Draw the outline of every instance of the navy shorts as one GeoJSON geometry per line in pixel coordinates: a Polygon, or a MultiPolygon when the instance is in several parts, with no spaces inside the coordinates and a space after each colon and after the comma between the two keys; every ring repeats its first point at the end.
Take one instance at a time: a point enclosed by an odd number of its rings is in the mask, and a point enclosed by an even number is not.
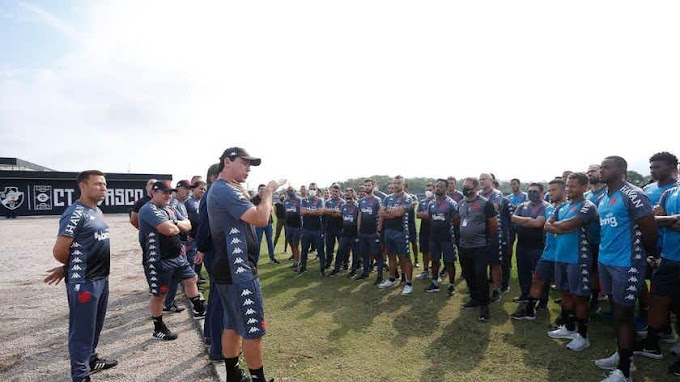
{"type": "Polygon", "coordinates": [[[431,258],[432,262],[439,262],[442,257],[445,264],[454,263],[457,259],[456,252],[456,248],[453,242],[449,241],[434,240],[430,240],[431,258]]]}
{"type": "Polygon", "coordinates": [[[543,281],[549,284],[554,280],[555,276],[555,262],[548,260],[540,259],[537,264],[534,272],[533,279],[543,281]]]}
{"type": "Polygon", "coordinates": [[[417,241],[417,235],[415,221],[412,221],[410,218],[409,221],[408,225],[409,231],[409,242],[414,243],[418,242],[417,241]]]}
{"type": "Polygon", "coordinates": [[[636,267],[622,267],[607,265],[599,263],[599,277],[601,290],[606,294],[610,295],[614,303],[625,306],[634,306],[645,281],[645,275],[646,267],[642,266],[636,267]]]}
{"type": "Polygon", "coordinates": [[[429,232],[425,232],[421,231],[419,235],[419,249],[421,253],[429,253],[430,251],[430,247],[429,243],[430,239],[430,235],[429,232]]]}
{"type": "Polygon", "coordinates": [[[266,332],[266,323],[264,318],[263,299],[260,283],[258,278],[254,278],[253,280],[241,282],[237,284],[216,284],[217,290],[225,313],[223,319],[224,329],[231,329],[235,331],[244,339],[257,339],[262,337],[266,332]]]}
{"type": "Polygon", "coordinates": [[[301,237],[301,228],[299,227],[285,226],[285,236],[287,241],[292,245],[297,245],[300,243],[301,237]]]}
{"type": "Polygon", "coordinates": [[[651,293],[655,296],[664,297],[670,297],[675,299],[680,298],[680,262],[664,258],[662,258],[660,263],[652,275],[652,281],[650,289],[651,293]]]}
{"type": "Polygon", "coordinates": [[[401,257],[409,257],[409,250],[408,243],[404,234],[402,231],[388,229],[384,231],[384,243],[386,252],[391,255],[398,255],[401,257]]]}
{"type": "Polygon", "coordinates": [[[149,287],[149,292],[154,296],[161,296],[165,294],[173,280],[184,280],[196,277],[193,267],[188,262],[186,256],[182,255],[171,258],[159,260],[160,262],[153,264],[149,264],[145,269],[145,273],[149,287]]]}
{"type": "Polygon", "coordinates": [[[590,277],[591,279],[589,264],[574,264],[559,262],[555,262],[555,284],[558,290],[569,293],[576,296],[590,296],[590,277]]]}

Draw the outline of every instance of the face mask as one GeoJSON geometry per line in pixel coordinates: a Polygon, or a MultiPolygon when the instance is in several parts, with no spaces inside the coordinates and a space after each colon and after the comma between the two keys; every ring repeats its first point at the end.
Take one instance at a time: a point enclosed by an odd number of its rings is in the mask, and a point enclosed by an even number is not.
{"type": "Polygon", "coordinates": [[[428,190],[426,190],[425,193],[426,198],[428,198],[428,199],[433,197],[433,195],[432,191],[428,190]]]}
{"type": "Polygon", "coordinates": [[[531,202],[535,203],[540,201],[541,200],[541,196],[539,192],[529,192],[528,194],[528,198],[531,202]]]}
{"type": "Polygon", "coordinates": [[[286,198],[282,195],[280,198],[280,200],[282,203],[285,199],[286,198]]]}
{"type": "Polygon", "coordinates": [[[293,198],[295,196],[295,192],[293,191],[287,191],[287,195],[291,198],[293,198]]]}
{"type": "Polygon", "coordinates": [[[462,191],[464,196],[466,196],[466,197],[474,194],[474,190],[472,188],[464,187],[463,187],[462,191]]]}
{"type": "Polygon", "coordinates": [[[308,191],[308,195],[311,197],[315,197],[317,195],[317,191],[313,189],[312,189],[308,191]]]}

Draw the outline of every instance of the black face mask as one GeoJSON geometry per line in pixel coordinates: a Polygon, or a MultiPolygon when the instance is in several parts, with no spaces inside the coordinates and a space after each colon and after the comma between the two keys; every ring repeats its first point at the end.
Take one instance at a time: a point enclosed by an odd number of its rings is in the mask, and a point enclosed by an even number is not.
{"type": "Polygon", "coordinates": [[[540,193],[538,192],[529,192],[528,194],[528,198],[531,202],[535,203],[540,201],[541,199],[540,193]]]}
{"type": "Polygon", "coordinates": [[[466,197],[474,194],[474,189],[466,187],[463,187],[462,192],[465,197],[466,195],[466,197]]]}
{"type": "Polygon", "coordinates": [[[295,196],[295,192],[293,191],[289,191],[288,190],[287,195],[291,198],[295,196]]]}

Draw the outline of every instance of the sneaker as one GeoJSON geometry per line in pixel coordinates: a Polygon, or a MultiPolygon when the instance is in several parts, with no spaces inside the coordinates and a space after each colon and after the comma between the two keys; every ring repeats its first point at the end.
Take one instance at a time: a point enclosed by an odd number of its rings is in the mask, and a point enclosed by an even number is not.
{"type": "Polygon", "coordinates": [[[174,333],[169,330],[164,324],[163,327],[159,330],[154,330],[152,337],[153,338],[165,341],[169,341],[177,339],[178,336],[174,333]]]}
{"type": "Polygon", "coordinates": [[[499,302],[502,300],[502,296],[499,289],[495,289],[492,293],[490,300],[491,303],[499,302]]]}
{"type": "Polygon", "coordinates": [[[206,312],[206,311],[204,308],[202,311],[198,311],[192,308],[193,318],[197,320],[205,318],[206,312]]]}
{"type": "Polygon", "coordinates": [[[480,306],[480,305],[477,301],[473,300],[471,300],[469,301],[463,305],[463,308],[466,309],[472,309],[480,306]]]}
{"type": "Polygon", "coordinates": [[[528,298],[523,296],[516,296],[518,297],[514,297],[512,301],[516,303],[523,303],[528,302],[528,298]]]}
{"type": "Polygon", "coordinates": [[[181,305],[177,305],[174,301],[170,307],[163,307],[163,312],[178,313],[179,313],[185,310],[185,307],[181,305]]]}
{"type": "Polygon", "coordinates": [[[638,344],[640,345],[636,344],[636,348],[633,352],[634,355],[639,356],[643,356],[651,359],[658,360],[663,359],[663,355],[659,347],[655,348],[657,349],[651,348],[646,348],[643,343],[638,344]]]}
{"type": "Polygon", "coordinates": [[[671,364],[668,368],[669,373],[670,373],[676,376],[680,376],[680,361],[676,361],[675,363],[671,364]]]}
{"type": "Polygon", "coordinates": [[[579,352],[589,347],[590,343],[588,339],[583,337],[578,333],[576,333],[573,338],[567,345],[566,347],[570,350],[577,352],[579,352]]]}
{"type": "Polygon", "coordinates": [[[114,360],[106,360],[97,356],[94,360],[90,362],[90,375],[98,372],[104,370],[112,368],[118,365],[118,361],[114,360]]]}
{"type": "Polygon", "coordinates": [[[509,293],[511,288],[508,286],[504,287],[501,288],[501,293],[505,294],[509,293]]]}
{"type": "Polygon", "coordinates": [[[395,281],[388,279],[387,279],[378,286],[381,289],[391,288],[397,285],[396,281],[395,281]]]}
{"type": "Polygon", "coordinates": [[[437,285],[433,283],[432,283],[424,290],[428,293],[432,293],[439,292],[440,290],[439,285],[437,285]]]}
{"type": "Polygon", "coordinates": [[[453,284],[449,284],[447,288],[447,293],[449,297],[452,297],[455,293],[455,289],[453,284]]]}
{"type": "Polygon", "coordinates": [[[577,332],[568,330],[564,325],[562,325],[556,330],[550,331],[547,333],[550,338],[557,339],[574,339],[577,332]]]}
{"type": "Polygon", "coordinates": [[[480,311],[479,321],[482,322],[487,322],[490,318],[489,308],[488,305],[484,305],[486,306],[481,306],[480,311]]]}
{"type": "Polygon", "coordinates": [[[558,315],[554,321],[550,323],[548,327],[550,331],[556,330],[560,328],[563,324],[561,315],[558,315]]]}
{"type": "Polygon", "coordinates": [[[338,275],[339,271],[335,269],[334,270],[330,272],[329,276],[332,277],[336,277],[338,275]]]}
{"type": "Polygon", "coordinates": [[[439,277],[444,277],[447,273],[448,272],[444,269],[445,270],[440,271],[439,277]]]}
{"type": "Polygon", "coordinates": [[[658,336],[660,341],[671,344],[676,344],[678,341],[678,339],[672,331],[671,332],[667,332],[659,333],[658,336]]]}
{"type": "Polygon", "coordinates": [[[555,304],[556,304],[560,305],[562,301],[562,298],[557,298],[553,300],[555,304]]]}
{"type": "Polygon", "coordinates": [[[382,284],[383,280],[381,278],[378,278],[374,281],[373,285],[380,286],[382,284]]]}
{"type": "Polygon", "coordinates": [[[548,310],[547,301],[539,301],[539,302],[536,307],[536,311],[546,311],[548,310]]]}
{"type": "Polygon", "coordinates": [[[422,280],[429,278],[429,272],[425,271],[424,271],[419,275],[415,279],[422,280]]]}
{"type": "Polygon", "coordinates": [[[535,314],[529,314],[526,309],[520,307],[517,311],[512,314],[511,313],[511,318],[517,320],[535,320],[536,318],[535,314]]]}
{"type": "Polygon", "coordinates": [[[401,295],[408,295],[412,294],[413,290],[413,287],[410,285],[406,284],[403,289],[401,295]]]}
{"type": "Polygon", "coordinates": [[[354,280],[360,280],[367,279],[369,276],[366,274],[363,273],[354,278],[354,280]]]}
{"type": "Polygon", "coordinates": [[[680,343],[676,343],[670,350],[671,354],[675,356],[680,356],[680,343]]]}
{"type": "Polygon", "coordinates": [[[416,268],[419,268],[420,266],[421,265],[417,262],[415,262],[413,266],[416,268]]]}
{"type": "Polygon", "coordinates": [[[616,369],[609,373],[609,374],[606,378],[601,381],[602,382],[632,382],[632,378],[626,378],[621,370],[617,369],[616,369]]]}
{"type": "Polygon", "coordinates": [[[276,259],[270,259],[269,263],[272,264],[281,264],[279,263],[281,262],[276,259]]]}
{"type": "MultiPolygon", "coordinates": [[[[606,358],[600,359],[594,361],[595,365],[600,368],[606,370],[615,370],[618,366],[620,359],[618,352],[614,352],[611,356],[606,358]]],[[[637,371],[637,369],[631,360],[630,368],[630,372],[637,371]]]]}

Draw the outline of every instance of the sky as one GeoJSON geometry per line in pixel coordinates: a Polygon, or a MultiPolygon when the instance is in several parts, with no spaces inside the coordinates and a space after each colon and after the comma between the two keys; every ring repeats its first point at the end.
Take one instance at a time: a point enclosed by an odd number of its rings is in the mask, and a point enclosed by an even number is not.
{"type": "Polygon", "coordinates": [[[262,160],[261,167],[252,167],[247,186],[253,188],[272,179],[286,178],[294,187],[314,181],[322,186],[345,179],[379,174],[412,177],[478,176],[481,172],[494,172],[499,179],[548,180],[566,170],[581,170],[609,155],[621,155],[629,161],[629,168],[648,175],[648,157],[658,151],[669,151],[679,155],[680,121],[680,2],[586,1],[558,2],[534,1],[266,1],[248,2],[0,0],[0,156],[16,157],[65,172],[95,168],[108,172],[172,174],[175,181],[203,174],[228,146],[241,146],[262,160]]]}

